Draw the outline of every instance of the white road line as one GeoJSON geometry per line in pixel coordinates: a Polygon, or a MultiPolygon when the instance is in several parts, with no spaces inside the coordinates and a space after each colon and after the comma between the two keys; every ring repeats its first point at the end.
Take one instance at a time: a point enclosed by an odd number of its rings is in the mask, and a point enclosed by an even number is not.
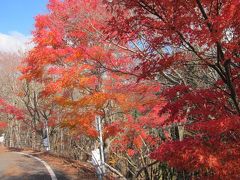
{"type": "Polygon", "coordinates": [[[50,175],[52,180],[57,180],[57,178],[54,172],[50,166],[44,161],[37,157],[33,156],[32,155],[20,152],[14,152],[16,153],[24,155],[35,159],[39,161],[45,166],[48,171],[50,175]]]}

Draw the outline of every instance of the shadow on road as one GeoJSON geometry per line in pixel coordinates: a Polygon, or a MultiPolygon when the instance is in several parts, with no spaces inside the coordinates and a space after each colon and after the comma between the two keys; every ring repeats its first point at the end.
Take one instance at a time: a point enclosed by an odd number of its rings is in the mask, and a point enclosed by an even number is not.
{"type": "MultiPolygon", "coordinates": [[[[0,180],[51,180],[49,173],[44,165],[40,162],[26,155],[24,155],[16,153],[11,153],[14,152],[19,152],[22,150],[15,149],[12,149],[4,151],[0,154],[0,180]]],[[[58,180],[69,180],[72,179],[68,177],[65,173],[60,170],[53,169],[58,180]]]]}
{"type": "Polygon", "coordinates": [[[0,175],[0,179],[3,180],[51,180],[51,177],[50,176],[43,173],[44,174],[38,173],[40,174],[32,174],[34,175],[24,174],[16,176],[8,176],[10,175],[4,176],[5,175],[1,176],[0,175]]]}
{"type": "Polygon", "coordinates": [[[37,160],[23,154],[19,154],[15,152],[23,152],[32,155],[41,159],[48,163],[49,163],[55,174],[58,180],[96,180],[97,178],[94,169],[90,166],[88,164],[72,160],[68,158],[52,154],[48,152],[34,151],[30,150],[26,150],[15,148],[2,148],[2,155],[0,152],[0,180],[52,180],[45,166],[40,163],[37,160]],[[9,163],[1,163],[5,161],[9,163]],[[1,169],[6,169],[2,172],[1,169]]]}
{"type": "MultiPolygon", "coordinates": [[[[11,175],[13,176],[7,175],[0,175],[0,179],[3,180],[51,180],[51,177],[47,174],[43,172],[44,173],[38,173],[29,175],[28,173],[24,173],[20,175],[11,175]]],[[[66,176],[63,172],[58,171],[54,173],[56,174],[58,180],[72,180],[66,176]]]]}

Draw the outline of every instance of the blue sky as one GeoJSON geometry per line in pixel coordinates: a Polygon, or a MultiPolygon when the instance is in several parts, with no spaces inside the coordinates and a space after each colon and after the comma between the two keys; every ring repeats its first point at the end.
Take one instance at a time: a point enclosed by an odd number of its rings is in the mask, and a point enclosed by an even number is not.
{"type": "Polygon", "coordinates": [[[20,33],[24,35],[30,35],[34,27],[34,17],[38,14],[46,13],[47,11],[46,7],[48,0],[3,0],[1,1],[0,12],[0,24],[1,22],[0,29],[0,33],[7,34],[14,32],[16,32],[20,33]]]}
{"type": "Polygon", "coordinates": [[[44,14],[48,12],[46,6],[49,0],[1,0],[0,11],[0,52],[9,52],[13,53],[26,52],[33,47],[32,38],[31,33],[34,28],[34,17],[39,14],[44,14]]]}

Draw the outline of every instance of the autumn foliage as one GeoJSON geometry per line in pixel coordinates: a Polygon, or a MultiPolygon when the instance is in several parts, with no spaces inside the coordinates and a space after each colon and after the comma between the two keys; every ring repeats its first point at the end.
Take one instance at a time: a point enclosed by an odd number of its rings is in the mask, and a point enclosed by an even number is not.
{"type": "MultiPolygon", "coordinates": [[[[68,128],[76,135],[85,135],[96,139],[95,118],[98,114],[102,117],[104,128],[104,139],[114,139],[112,145],[112,151],[119,153],[125,153],[131,157],[143,156],[157,160],[189,175],[201,177],[225,177],[235,179],[239,178],[240,172],[238,165],[240,161],[240,107],[239,103],[240,89],[239,85],[240,51],[240,2],[236,0],[199,0],[193,1],[147,0],[115,0],[111,1],[91,0],[50,0],[48,6],[49,14],[37,16],[33,34],[35,46],[29,53],[21,67],[22,79],[41,83],[44,87],[40,98],[47,98],[64,109],[62,127],[68,128]]],[[[8,109],[14,114],[19,113],[8,109]]]]}
{"type": "MultiPolygon", "coordinates": [[[[6,100],[0,99],[0,114],[1,114],[3,118],[5,114],[5,116],[10,116],[10,119],[13,120],[24,120],[24,114],[23,110],[20,109],[15,106],[12,105],[5,101],[6,100]]],[[[7,118],[5,119],[1,119],[0,124],[0,129],[4,129],[7,128],[8,125],[7,118]]]]}
{"type": "Polygon", "coordinates": [[[5,100],[1,99],[0,100],[0,113],[8,115],[11,115],[13,119],[18,120],[23,120],[24,118],[24,114],[23,110],[20,109],[15,106],[8,103],[5,100]]]}
{"type": "Polygon", "coordinates": [[[164,121],[163,126],[174,124],[185,128],[186,134],[184,139],[172,139],[161,144],[159,148],[152,153],[151,157],[159,160],[163,162],[167,162],[171,166],[192,172],[197,172],[202,176],[212,175],[219,177],[239,178],[239,169],[237,165],[239,162],[239,116],[240,112],[239,105],[239,47],[239,10],[240,5],[239,1],[232,0],[219,2],[220,1],[202,1],[198,0],[194,1],[148,1],[134,0],[130,2],[122,0],[116,0],[109,4],[109,9],[116,13],[110,22],[109,36],[118,39],[137,41],[142,38],[146,45],[145,49],[139,51],[135,54],[141,61],[140,65],[136,68],[141,69],[142,74],[142,78],[149,78],[154,77],[165,70],[172,71],[171,69],[183,70],[188,64],[198,66],[198,71],[202,71],[206,70],[216,73],[216,78],[197,86],[183,80],[175,82],[175,85],[165,90],[162,95],[166,98],[167,103],[163,108],[159,109],[159,115],[168,114],[168,118],[164,121]]]}

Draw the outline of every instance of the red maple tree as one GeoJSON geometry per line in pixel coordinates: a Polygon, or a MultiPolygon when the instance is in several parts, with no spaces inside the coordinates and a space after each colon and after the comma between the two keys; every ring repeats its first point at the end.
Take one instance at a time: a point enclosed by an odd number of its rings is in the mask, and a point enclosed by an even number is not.
{"type": "MultiPolygon", "coordinates": [[[[201,73],[207,72],[205,78],[210,81],[201,84],[195,85],[189,81],[181,80],[175,81],[171,78],[167,77],[171,82],[171,88],[166,88],[163,94],[166,99],[166,104],[163,108],[159,109],[159,115],[169,115],[161,126],[166,127],[170,125],[178,128],[183,126],[185,129],[184,139],[178,138],[173,138],[162,143],[159,148],[152,153],[151,157],[160,161],[166,162],[173,167],[191,172],[196,172],[203,176],[206,175],[217,177],[239,178],[240,170],[237,165],[240,159],[239,148],[239,136],[240,112],[239,103],[240,87],[239,89],[240,31],[239,25],[240,21],[240,2],[237,0],[231,0],[221,1],[215,0],[175,1],[165,0],[161,1],[153,0],[134,0],[130,1],[124,0],[115,0],[108,3],[109,10],[115,15],[109,22],[109,27],[107,31],[109,37],[123,43],[135,42],[136,46],[131,46],[134,51],[133,57],[138,58],[140,62],[136,69],[141,72],[141,79],[154,78],[160,74],[167,74],[174,75],[174,71],[178,70],[183,74],[187,67],[198,67],[197,71],[201,73]],[[212,73],[216,74],[213,76],[209,75],[212,73]]],[[[204,75],[200,77],[199,82],[204,79],[204,75]]],[[[188,76],[197,77],[189,73],[188,76]]]]}
{"type": "MultiPolygon", "coordinates": [[[[57,103],[65,109],[62,125],[69,128],[73,131],[95,137],[96,135],[94,120],[96,115],[106,116],[106,109],[110,109],[113,111],[119,111],[124,114],[128,114],[133,109],[140,104],[151,102],[155,97],[145,96],[142,94],[152,94],[159,84],[147,82],[140,84],[136,83],[135,76],[129,72],[134,65],[129,56],[129,50],[115,44],[107,39],[103,31],[107,24],[106,20],[112,16],[106,11],[106,6],[100,1],[88,1],[70,0],[68,1],[50,1],[48,7],[49,13],[45,15],[40,15],[36,17],[35,29],[33,32],[33,40],[36,45],[29,53],[21,69],[22,75],[22,79],[29,81],[37,81],[43,84],[44,88],[41,96],[52,97],[52,101],[57,103]],[[114,104],[114,108],[110,107],[114,104]]],[[[108,126],[111,122],[103,121],[108,126]]],[[[108,134],[106,137],[112,135],[108,134]]]]}
{"type": "Polygon", "coordinates": [[[35,46],[29,53],[22,69],[23,78],[28,81],[32,80],[40,82],[44,85],[43,97],[50,97],[65,109],[63,126],[92,137],[96,136],[94,121],[96,115],[100,115],[105,118],[104,138],[115,136],[119,137],[115,142],[116,151],[125,151],[131,156],[139,154],[144,143],[148,144],[152,152],[151,157],[162,162],[167,162],[169,166],[202,176],[239,178],[240,170],[237,165],[239,161],[239,120],[240,111],[239,102],[240,90],[239,85],[240,35],[240,11],[240,2],[236,0],[197,0],[193,1],[147,0],[119,0],[107,1],[104,5],[101,0],[68,0],[64,1],[56,0],[51,0],[48,6],[49,14],[36,16],[35,29],[33,33],[35,46]],[[150,133],[152,129],[161,131],[162,138],[158,139],[150,133]],[[161,81],[161,91],[158,84],[156,80],[161,81]],[[120,111],[121,116],[112,116],[120,111]]]}

